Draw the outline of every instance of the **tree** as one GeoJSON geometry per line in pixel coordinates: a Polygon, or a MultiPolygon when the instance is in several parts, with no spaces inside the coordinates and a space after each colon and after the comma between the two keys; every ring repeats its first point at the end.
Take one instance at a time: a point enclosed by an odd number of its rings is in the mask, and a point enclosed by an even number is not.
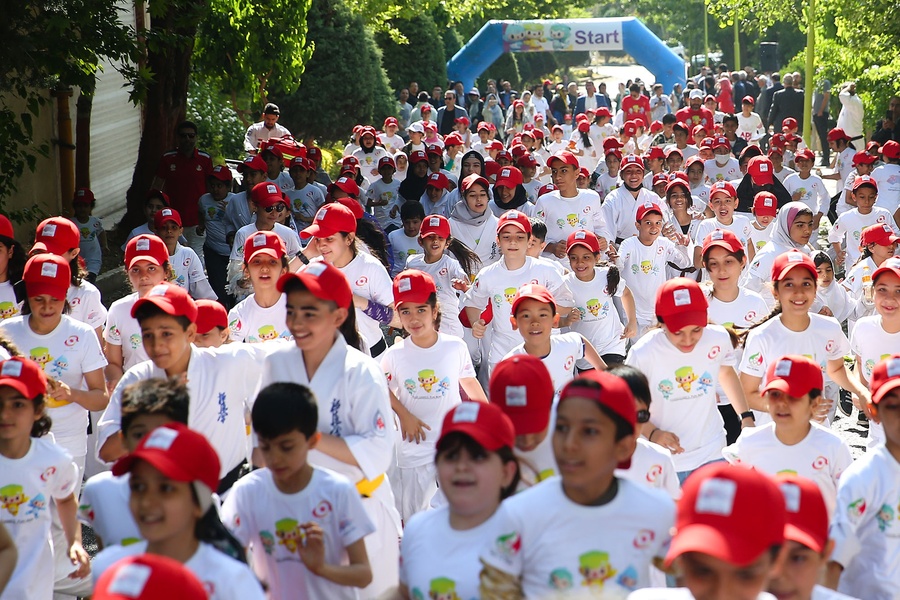
{"type": "Polygon", "coordinates": [[[371,32],[366,27],[361,17],[352,13],[344,0],[313,0],[308,16],[308,38],[314,42],[315,48],[297,90],[291,94],[275,98],[281,109],[281,122],[299,138],[315,137],[322,141],[335,142],[343,139],[356,123],[377,123],[396,109],[386,75],[381,65],[381,56],[371,32]]]}
{"type": "Polygon", "coordinates": [[[389,22],[391,26],[401,33],[404,39],[398,40],[386,31],[376,33],[376,40],[383,54],[383,63],[393,89],[397,90],[408,85],[410,81],[417,81],[422,89],[430,89],[436,85],[446,85],[446,61],[441,34],[435,22],[429,14],[423,13],[407,19],[400,19],[389,22]]]}

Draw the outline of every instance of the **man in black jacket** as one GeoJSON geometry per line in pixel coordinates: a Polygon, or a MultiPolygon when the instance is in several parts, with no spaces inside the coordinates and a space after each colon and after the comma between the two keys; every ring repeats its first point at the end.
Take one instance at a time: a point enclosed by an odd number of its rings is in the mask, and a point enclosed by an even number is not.
{"type": "Polygon", "coordinates": [[[447,90],[444,94],[444,106],[438,109],[435,120],[438,126],[439,132],[442,136],[446,136],[454,130],[456,118],[468,116],[464,109],[456,105],[456,94],[454,90],[447,90]]]}
{"type": "Polygon", "coordinates": [[[802,137],[803,116],[804,106],[804,92],[793,87],[793,75],[785,75],[783,79],[784,89],[774,93],[771,107],[769,111],[769,125],[771,125],[776,133],[781,133],[781,122],[786,118],[792,117],[797,120],[799,127],[799,133],[802,137]]]}
{"type": "Polygon", "coordinates": [[[760,116],[763,122],[764,127],[768,128],[769,124],[768,117],[769,110],[772,104],[772,98],[775,93],[783,89],[783,86],[780,81],[780,75],[774,72],[771,76],[773,85],[762,90],[757,102],[757,112],[760,116]]]}

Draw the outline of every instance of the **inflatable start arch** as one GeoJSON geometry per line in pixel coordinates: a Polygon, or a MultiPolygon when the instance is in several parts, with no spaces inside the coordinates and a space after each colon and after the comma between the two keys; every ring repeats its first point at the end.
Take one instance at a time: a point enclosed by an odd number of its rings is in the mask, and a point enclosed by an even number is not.
{"type": "Polygon", "coordinates": [[[558,20],[490,21],[447,63],[448,80],[462,82],[465,90],[473,87],[475,81],[503,52],[607,51],[625,51],[651,72],[669,93],[676,82],[685,85],[685,63],[639,20],[633,17],[617,18],[575,19],[558,20]]]}

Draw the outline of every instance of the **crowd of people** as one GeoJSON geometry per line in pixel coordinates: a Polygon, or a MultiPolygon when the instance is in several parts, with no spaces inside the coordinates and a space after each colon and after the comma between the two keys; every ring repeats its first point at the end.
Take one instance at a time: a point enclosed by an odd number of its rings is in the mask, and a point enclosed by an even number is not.
{"type": "MultiPolygon", "coordinates": [[[[701,73],[682,90],[627,81],[611,99],[604,86],[543,83],[519,95],[508,82],[488,82],[488,94],[461,86],[401,91],[399,116],[355,127],[332,180],[322,167],[322,150],[293,141],[273,103],[247,132],[239,177],[196,147],[197,124],[179,124],[176,149],[164,155],[145,203],[146,222],[132,231],[124,245],[124,267],[133,292],[105,307],[93,282],[107,243],[88,188],[76,191],[74,217],[44,219],[25,248],[4,216],[0,224],[0,598],[48,600],[52,597],[137,598],[295,598],[470,599],[548,598],[890,600],[900,598],[900,274],[900,150],[897,97],[870,142],[826,119],[820,162],[800,136],[796,76],[725,70],[701,73]],[[869,438],[865,456],[856,459],[831,424],[854,416],[869,438]],[[101,551],[93,558],[83,548],[79,522],[91,528],[101,551]],[[105,466],[86,479],[91,462],[105,466]]],[[[814,114],[827,115],[829,84],[814,114]]]]}

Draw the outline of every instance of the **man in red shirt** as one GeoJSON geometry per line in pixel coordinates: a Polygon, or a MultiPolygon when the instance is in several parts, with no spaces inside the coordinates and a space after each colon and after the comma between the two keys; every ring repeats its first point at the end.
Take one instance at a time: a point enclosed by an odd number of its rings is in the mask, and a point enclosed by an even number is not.
{"type": "Polygon", "coordinates": [[[713,131],[714,123],[714,115],[707,109],[702,106],[704,95],[702,91],[698,89],[694,89],[690,92],[689,99],[689,106],[681,109],[676,112],[676,118],[681,122],[686,124],[691,129],[698,125],[702,125],[708,132],[713,131]]]}
{"type": "Polygon", "coordinates": [[[199,199],[206,191],[206,177],[212,173],[213,165],[210,155],[196,149],[197,126],[189,121],[183,121],[176,129],[177,146],[175,150],[166,153],[161,157],[153,183],[151,187],[165,191],[169,196],[172,208],[176,209],[181,216],[184,229],[184,236],[190,246],[203,261],[204,236],[197,233],[199,206],[199,199]]]}
{"type": "Polygon", "coordinates": [[[651,111],[649,98],[642,94],[640,85],[633,82],[629,89],[630,94],[623,99],[621,108],[623,112],[623,120],[627,121],[639,119],[644,122],[644,127],[648,128],[650,124],[649,116],[651,111]]]}

